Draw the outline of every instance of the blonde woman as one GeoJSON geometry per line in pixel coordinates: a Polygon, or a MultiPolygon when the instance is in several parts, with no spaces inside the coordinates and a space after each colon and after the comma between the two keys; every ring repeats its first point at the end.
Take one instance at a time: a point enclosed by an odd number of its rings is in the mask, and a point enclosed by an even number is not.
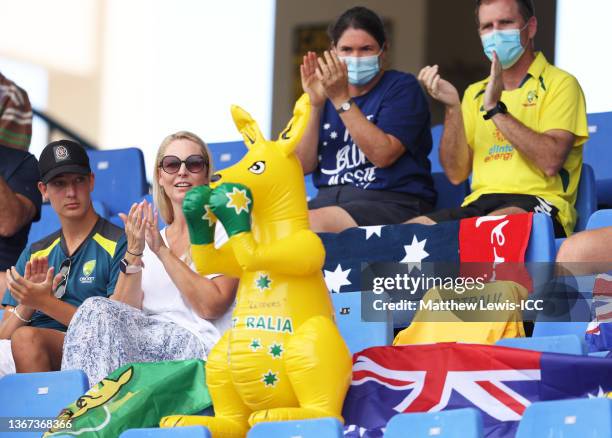
{"type": "MultiPolygon", "coordinates": [[[[127,240],[127,249],[112,300],[99,298],[86,300],[72,319],[65,338],[62,369],[81,369],[87,374],[91,385],[96,384],[111,372],[126,363],[197,358],[204,358],[226,329],[230,327],[237,280],[222,275],[202,277],[194,269],[189,256],[189,238],[187,225],[182,212],[182,203],[186,193],[193,187],[207,184],[213,171],[208,147],[197,135],[182,130],[165,138],[158,150],[153,181],[154,202],[167,227],[158,232],[158,213],[145,201],[133,205],[128,214],[122,214],[127,240]]],[[[220,246],[227,238],[221,227],[217,227],[216,245],[220,246]]]]}

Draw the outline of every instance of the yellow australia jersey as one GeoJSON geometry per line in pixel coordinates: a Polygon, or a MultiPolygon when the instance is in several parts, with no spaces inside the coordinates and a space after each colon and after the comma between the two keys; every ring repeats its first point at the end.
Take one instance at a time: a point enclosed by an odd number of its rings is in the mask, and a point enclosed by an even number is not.
{"type": "MultiPolygon", "coordinates": [[[[539,133],[557,129],[569,131],[576,136],[575,143],[559,173],[551,178],[513,147],[491,120],[484,121],[483,99],[488,78],[469,86],[464,95],[462,109],[467,140],[473,152],[472,193],[464,199],[464,206],[478,199],[481,195],[494,193],[527,194],[540,197],[552,204],[559,210],[558,217],[567,235],[572,234],[576,220],[574,205],[581,171],[583,145],[588,138],[585,99],[580,85],[572,75],[548,63],[542,52],[537,54],[525,78],[517,90],[503,91],[501,99],[507,107],[510,114],[529,128],[539,133]]],[[[542,202],[542,213],[551,208],[542,202]]]]}

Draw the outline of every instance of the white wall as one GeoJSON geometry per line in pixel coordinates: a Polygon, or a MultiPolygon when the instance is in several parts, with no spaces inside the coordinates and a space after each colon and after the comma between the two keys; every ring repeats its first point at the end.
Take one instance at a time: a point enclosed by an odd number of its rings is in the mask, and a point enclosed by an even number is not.
{"type": "Polygon", "coordinates": [[[612,111],[612,58],[610,54],[612,45],[612,28],[609,23],[612,16],[612,0],[557,0],[557,12],[556,65],[576,76],[585,93],[588,113],[612,111]]]}

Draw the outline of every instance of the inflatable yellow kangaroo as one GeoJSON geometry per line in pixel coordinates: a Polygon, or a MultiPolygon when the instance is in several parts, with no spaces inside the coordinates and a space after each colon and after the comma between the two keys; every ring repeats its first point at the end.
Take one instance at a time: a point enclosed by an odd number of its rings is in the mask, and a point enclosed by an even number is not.
{"type": "Polygon", "coordinates": [[[318,236],[309,229],[303,171],[294,151],[307,125],[310,109],[309,98],[305,95],[296,103],[293,117],[277,141],[266,141],[252,117],[239,107],[232,107],[232,117],[249,150],[241,161],[213,176],[211,187],[197,187],[187,194],[183,207],[190,231],[193,259],[199,274],[221,273],[240,278],[232,329],[225,334],[209,355],[206,367],[207,383],[213,400],[216,416],[173,416],[162,419],[161,426],[206,425],[215,437],[245,437],[249,427],[259,422],[329,417],[341,418],[341,410],[351,377],[351,360],[349,352],[333,321],[333,307],[321,271],[325,255],[324,248],[318,236]],[[228,243],[219,249],[214,248],[214,223],[219,219],[230,237],[228,243]]]}

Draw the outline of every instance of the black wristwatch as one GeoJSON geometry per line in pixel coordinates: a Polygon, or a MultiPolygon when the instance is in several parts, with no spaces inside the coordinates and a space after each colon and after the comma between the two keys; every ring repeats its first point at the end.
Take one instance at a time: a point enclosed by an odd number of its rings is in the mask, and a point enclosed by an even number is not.
{"type": "Polygon", "coordinates": [[[337,108],[336,109],[338,113],[339,114],[340,114],[349,110],[354,103],[353,99],[351,98],[348,99],[348,100],[343,103],[337,108]]]}
{"type": "Polygon", "coordinates": [[[490,119],[497,114],[507,114],[508,112],[506,105],[501,101],[498,101],[495,107],[488,111],[483,115],[484,120],[488,120],[490,119]]]}

